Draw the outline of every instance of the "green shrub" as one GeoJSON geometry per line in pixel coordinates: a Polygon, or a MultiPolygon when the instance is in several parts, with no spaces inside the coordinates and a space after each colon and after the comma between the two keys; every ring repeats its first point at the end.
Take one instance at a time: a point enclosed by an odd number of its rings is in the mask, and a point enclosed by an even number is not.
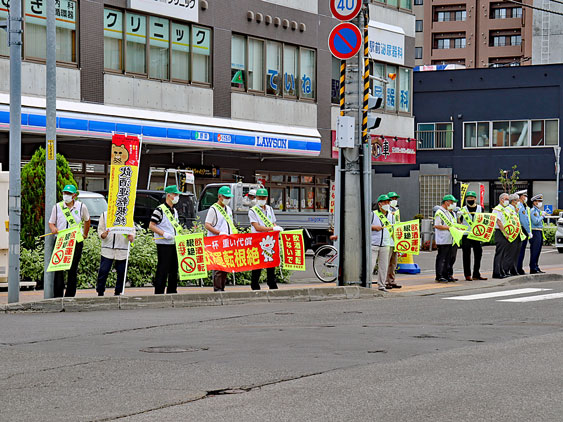
{"type": "Polygon", "coordinates": [[[563,209],[555,209],[552,213],[551,215],[554,216],[559,216],[560,213],[563,212],[563,209]]]}
{"type": "MultiPolygon", "coordinates": [[[[45,148],[40,147],[34,154],[29,162],[22,168],[21,175],[21,235],[23,243],[27,248],[34,248],[37,236],[44,234],[45,198],[45,148]]],[[[57,200],[60,200],[64,186],[68,184],[77,185],[67,161],[61,154],[57,154],[57,182],[56,190],[57,200]]]]}
{"type": "Polygon", "coordinates": [[[20,249],[20,276],[22,280],[26,280],[35,281],[42,285],[43,280],[44,264],[43,255],[44,257],[44,239],[36,241],[34,247],[29,249],[26,248],[22,245],[20,249]]]}
{"type": "Polygon", "coordinates": [[[546,225],[548,226],[544,226],[544,232],[545,236],[544,245],[550,246],[551,245],[555,244],[555,234],[557,230],[557,226],[555,225],[546,225]]]}

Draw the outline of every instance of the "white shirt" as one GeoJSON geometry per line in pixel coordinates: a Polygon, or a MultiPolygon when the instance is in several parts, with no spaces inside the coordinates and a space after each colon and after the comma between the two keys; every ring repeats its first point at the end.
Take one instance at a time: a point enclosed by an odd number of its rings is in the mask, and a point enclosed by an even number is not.
{"type": "MultiPolygon", "coordinates": [[[[164,231],[173,235],[178,235],[175,230],[174,227],[166,215],[159,206],[156,208],[151,217],[151,222],[155,223],[156,227],[164,231]]],[[[161,236],[154,233],[153,235],[155,239],[155,244],[174,245],[175,243],[175,239],[160,239],[161,236]]],[[[171,213],[176,221],[178,221],[178,213],[176,209],[172,207],[171,213]]],[[[163,206],[170,208],[165,202],[163,206]]]]}
{"type": "MultiPolygon", "coordinates": [[[[501,221],[504,227],[505,223],[506,225],[504,214],[509,212],[507,212],[505,209],[504,213],[495,207],[493,210],[493,215],[494,213],[497,217],[497,219],[495,223],[495,229],[500,229],[500,227],[498,225],[498,221],[501,221]]],[[[502,205],[498,205],[501,207],[502,207],[502,205]]]]}
{"type": "MultiPolygon", "coordinates": [[[[216,210],[214,206],[210,207],[206,216],[205,223],[208,223],[217,230],[218,230],[222,233],[232,234],[231,229],[228,223],[221,213],[216,210]]],[[[232,221],[233,216],[231,208],[229,206],[225,206],[226,213],[230,216],[232,221]]],[[[207,236],[217,236],[209,231],[208,230],[207,236]]]]}
{"type": "MultiPolygon", "coordinates": [[[[394,246],[394,242],[388,228],[384,228],[379,231],[372,230],[371,235],[371,246],[394,246]]],[[[381,219],[377,216],[375,212],[372,212],[372,225],[384,226],[381,219]]],[[[387,212],[386,217],[390,224],[395,224],[395,216],[391,212],[387,212]]]]}
{"type": "MultiPolygon", "coordinates": [[[[257,231],[251,223],[257,223],[262,226],[267,227],[267,225],[251,207],[248,213],[249,218],[251,225],[251,233],[257,233],[257,231]]],[[[266,210],[262,209],[262,210],[271,223],[275,225],[276,221],[276,218],[274,214],[273,210],[270,206],[266,205],[266,210]]]]}
{"type": "MultiPolygon", "coordinates": [[[[440,230],[435,227],[435,241],[437,245],[449,245],[453,244],[453,239],[451,235],[449,230],[440,230]]],[[[441,209],[436,212],[435,217],[434,226],[440,225],[443,226],[447,226],[441,217],[445,215],[449,221],[455,224],[454,218],[448,210],[446,210],[442,207],[439,208],[441,209]]]]}
{"type": "MultiPolygon", "coordinates": [[[[70,227],[69,226],[65,216],[64,215],[59,202],[53,207],[51,215],[49,219],[49,223],[55,224],[58,230],[64,230],[70,227]]],[[[90,216],[87,208],[84,204],[79,201],[75,200],[73,206],[69,208],[71,214],[77,224],[83,221],[85,222],[90,220],[90,216]]],[[[66,204],[63,206],[67,206],[66,204]]]]}
{"type": "Polygon", "coordinates": [[[122,233],[115,233],[110,230],[110,232],[105,239],[101,238],[102,233],[106,232],[107,218],[107,212],[105,212],[100,216],[97,231],[101,239],[101,255],[108,259],[119,260],[123,260],[127,259],[129,243],[128,239],[122,233]]]}

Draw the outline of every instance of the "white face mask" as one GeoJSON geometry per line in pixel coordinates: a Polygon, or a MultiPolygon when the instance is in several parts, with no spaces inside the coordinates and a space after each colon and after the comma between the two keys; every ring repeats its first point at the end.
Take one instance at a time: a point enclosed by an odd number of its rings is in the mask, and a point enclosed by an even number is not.
{"type": "Polygon", "coordinates": [[[508,200],[504,200],[506,201],[503,201],[502,205],[505,207],[507,207],[509,205],[509,201],[508,200]]]}
{"type": "Polygon", "coordinates": [[[266,206],[267,200],[256,200],[256,204],[261,207],[263,207],[265,204],[266,206]]]}
{"type": "Polygon", "coordinates": [[[63,198],[64,202],[68,204],[69,203],[73,201],[73,195],[65,194],[63,194],[63,198]]]}
{"type": "Polygon", "coordinates": [[[179,201],[179,195],[178,195],[172,198],[172,204],[177,204],[179,201]]]}
{"type": "Polygon", "coordinates": [[[228,206],[231,200],[231,198],[223,198],[222,203],[224,204],[222,205],[228,206]]]}
{"type": "Polygon", "coordinates": [[[396,200],[391,200],[390,203],[391,206],[395,208],[396,206],[397,208],[398,202],[397,200],[396,200]]]}
{"type": "Polygon", "coordinates": [[[253,206],[257,204],[257,200],[255,199],[251,199],[249,203],[250,203],[250,206],[253,206]]]}
{"type": "Polygon", "coordinates": [[[455,203],[451,203],[448,207],[448,211],[449,209],[450,211],[455,209],[456,205],[455,203]]]}
{"type": "Polygon", "coordinates": [[[538,206],[537,204],[538,208],[541,208],[543,204],[543,202],[538,202],[538,206]]]}
{"type": "Polygon", "coordinates": [[[384,204],[386,205],[382,205],[382,209],[385,211],[389,211],[390,207],[390,205],[388,204],[384,204]]]}

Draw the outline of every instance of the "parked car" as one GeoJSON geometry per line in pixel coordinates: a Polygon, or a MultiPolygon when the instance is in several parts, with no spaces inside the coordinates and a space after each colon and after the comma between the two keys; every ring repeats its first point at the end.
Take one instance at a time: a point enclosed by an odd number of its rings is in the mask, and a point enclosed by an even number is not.
{"type": "Polygon", "coordinates": [[[99,220],[101,214],[107,210],[107,202],[105,198],[102,194],[94,192],[86,191],[81,190],[77,199],[84,204],[87,208],[89,212],[92,226],[95,230],[97,228],[99,220]]]}
{"type": "Polygon", "coordinates": [[[559,253],[563,253],[563,212],[559,214],[559,218],[557,222],[557,229],[555,235],[555,244],[559,253]]]}

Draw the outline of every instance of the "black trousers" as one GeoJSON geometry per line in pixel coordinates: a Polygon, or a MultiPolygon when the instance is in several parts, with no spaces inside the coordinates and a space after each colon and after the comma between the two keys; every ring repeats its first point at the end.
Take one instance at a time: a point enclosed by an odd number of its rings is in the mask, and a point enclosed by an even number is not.
{"type": "MultiPolygon", "coordinates": [[[[267,274],[267,282],[269,289],[278,289],[275,272],[275,267],[270,268],[266,268],[267,274]]],[[[252,270],[251,277],[251,290],[261,290],[259,282],[262,271],[262,269],[252,270]]]]}
{"type": "Polygon", "coordinates": [[[509,250],[510,252],[509,242],[504,235],[500,229],[495,229],[495,252],[493,266],[493,277],[498,278],[507,275],[507,261],[509,258],[509,250]]]}
{"type": "Polygon", "coordinates": [[[519,237],[510,243],[509,250],[509,257],[506,263],[508,271],[510,275],[518,275],[518,262],[522,244],[522,240],[519,237]]]}
{"type": "Polygon", "coordinates": [[[156,273],[154,281],[155,294],[164,294],[166,286],[166,293],[170,294],[173,293],[177,293],[178,275],[178,268],[177,255],[175,245],[169,245],[157,244],[157,255],[158,259],[156,273]]]}
{"type": "Polygon", "coordinates": [[[77,283],[77,272],[83,249],[83,241],[76,244],[71,267],[68,271],[56,271],[54,277],[54,297],[63,297],[63,292],[65,297],[73,297],[76,295],[77,283]],[[66,291],[65,290],[65,284],[64,279],[65,273],[68,273],[66,291]]]}
{"type": "Polygon", "coordinates": [[[465,235],[462,240],[463,263],[464,273],[464,277],[471,277],[476,278],[480,277],[480,268],[482,256],[483,251],[481,242],[476,240],[470,239],[465,235]],[[473,273],[471,270],[471,253],[473,250],[474,260],[473,273]]]}
{"type": "Polygon", "coordinates": [[[456,245],[452,245],[450,253],[450,258],[448,264],[448,278],[453,278],[454,271],[454,267],[456,260],[457,256],[458,246],[456,245]]]}
{"type": "Polygon", "coordinates": [[[526,238],[521,244],[520,251],[518,259],[517,270],[522,273],[524,272],[523,266],[525,255],[526,249],[528,242],[528,238],[526,238]]]}
{"type": "Polygon", "coordinates": [[[214,270],[212,273],[213,282],[214,290],[215,292],[220,291],[224,291],[226,285],[228,273],[223,271],[214,270]]]}
{"type": "Polygon", "coordinates": [[[450,278],[449,271],[451,261],[452,249],[452,245],[437,245],[437,253],[435,267],[436,265],[436,280],[441,279],[446,279],[450,278]]]}
{"type": "Polygon", "coordinates": [[[99,269],[97,281],[96,290],[99,293],[104,293],[106,288],[106,282],[113,263],[115,262],[115,267],[117,275],[115,290],[115,294],[120,294],[123,290],[124,281],[126,264],[127,260],[115,260],[101,256],[100,268],[99,269]]]}

